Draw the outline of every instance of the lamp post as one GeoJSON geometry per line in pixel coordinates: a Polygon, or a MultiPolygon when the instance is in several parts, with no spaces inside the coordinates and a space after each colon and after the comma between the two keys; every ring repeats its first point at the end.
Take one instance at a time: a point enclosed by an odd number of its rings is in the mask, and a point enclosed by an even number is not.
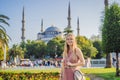
{"type": "Polygon", "coordinates": [[[57,48],[58,46],[56,44],[55,49],[55,58],[57,58],[57,48]]]}

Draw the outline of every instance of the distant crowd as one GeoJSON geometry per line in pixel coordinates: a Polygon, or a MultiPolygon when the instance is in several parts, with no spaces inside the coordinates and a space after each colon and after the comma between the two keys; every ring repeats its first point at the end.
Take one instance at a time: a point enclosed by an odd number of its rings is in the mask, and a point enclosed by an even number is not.
{"type": "Polygon", "coordinates": [[[34,67],[45,66],[49,66],[60,67],[61,65],[61,61],[51,60],[36,60],[32,61],[28,59],[23,59],[25,60],[20,60],[20,62],[19,63],[7,62],[7,64],[6,65],[10,67],[12,66],[16,66],[27,67],[34,67]]]}

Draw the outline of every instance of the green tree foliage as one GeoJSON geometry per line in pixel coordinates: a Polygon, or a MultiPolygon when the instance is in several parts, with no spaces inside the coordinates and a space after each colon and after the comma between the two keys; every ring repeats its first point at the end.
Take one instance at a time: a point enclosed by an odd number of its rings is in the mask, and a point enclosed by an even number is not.
{"type": "Polygon", "coordinates": [[[3,47],[5,43],[8,46],[8,40],[10,39],[8,38],[9,36],[6,34],[6,29],[4,28],[4,26],[3,26],[5,24],[6,25],[9,26],[9,23],[6,21],[10,19],[6,16],[5,15],[2,15],[0,14],[0,47],[3,47]],[[3,24],[3,25],[2,24],[3,24]]]}
{"type": "Polygon", "coordinates": [[[92,58],[93,56],[94,58],[97,53],[97,49],[94,47],[93,46],[92,42],[89,40],[84,36],[77,36],[76,38],[78,46],[82,51],[85,58],[90,57],[92,58]]]}
{"type": "Polygon", "coordinates": [[[91,42],[92,40],[93,45],[97,50],[98,51],[94,58],[99,59],[103,57],[105,57],[105,55],[102,50],[102,43],[100,35],[92,35],[90,38],[91,42]]]}
{"type": "Polygon", "coordinates": [[[120,52],[120,47],[119,49],[120,45],[120,6],[119,8],[118,4],[114,3],[114,4],[110,6],[110,8],[106,10],[106,13],[104,23],[102,30],[102,34],[103,46],[103,50],[107,53],[114,52],[112,51],[119,52],[120,52]]]}
{"type": "Polygon", "coordinates": [[[106,32],[107,28],[107,26],[106,28],[107,24],[109,24],[107,20],[108,16],[107,17],[109,9],[108,5],[106,5],[105,8],[104,15],[102,19],[103,24],[102,24],[101,28],[102,34],[102,48],[104,53],[106,53],[106,68],[111,68],[112,66],[111,54],[108,54],[110,53],[105,50],[106,48],[104,47],[107,47],[106,44],[105,40],[106,42],[107,40],[107,36],[103,34],[109,34],[106,32]]]}
{"type": "Polygon", "coordinates": [[[19,45],[15,45],[15,43],[10,50],[9,48],[8,55],[9,53],[9,58],[10,60],[14,60],[15,57],[20,56],[18,57],[22,59],[23,57],[24,59],[24,52],[20,46],[19,45]]]}
{"type": "Polygon", "coordinates": [[[37,41],[33,41],[27,40],[27,43],[25,44],[26,46],[26,51],[25,58],[32,58],[30,57],[39,58],[44,58],[44,57],[46,53],[46,46],[45,42],[41,41],[42,40],[37,41]]]}
{"type": "MultiPolygon", "coordinates": [[[[106,53],[114,52],[118,55],[118,54],[120,51],[120,8],[118,4],[117,3],[113,3],[110,7],[105,10],[105,15],[104,22],[102,30],[102,39],[103,51],[106,53]]],[[[117,62],[118,60],[118,56],[117,57],[117,62]]],[[[118,70],[118,66],[117,64],[117,68],[118,70]]],[[[118,76],[118,72],[117,70],[117,74],[118,76]]]]}
{"type": "MultiPolygon", "coordinates": [[[[35,54],[35,50],[34,52],[35,48],[34,49],[35,45],[34,47],[35,41],[27,40],[26,44],[25,42],[26,48],[26,52],[24,56],[26,58],[30,58],[30,56],[34,56],[35,54]]],[[[23,44],[20,45],[23,47],[23,44]]]]}
{"type": "Polygon", "coordinates": [[[97,59],[101,59],[104,55],[102,49],[102,41],[98,40],[94,40],[96,41],[93,41],[93,45],[97,50],[98,52],[95,57],[97,59]]]}
{"type": "Polygon", "coordinates": [[[7,35],[5,27],[6,25],[9,26],[9,23],[6,21],[10,19],[6,16],[4,15],[2,15],[0,14],[0,59],[3,60],[3,56],[2,55],[4,54],[3,49],[5,48],[5,44],[7,46],[6,51],[8,47],[8,44],[10,37],[7,35]],[[4,25],[4,26],[3,27],[3,25],[4,25]]]}
{"type": "Polygon", "coordinates": [[[63,32],[66,33],[63,35],[67,35],[68,33],[72,33],[74,31],[70,29],[72,28],[67,28],[69,27],[65,28],[63,32]]]}
{"type": "Polygon", "coordinates": [[[63,56],[61,55],[63,51],[64,46],[63,48],[64,44],[64,40],[60,37],[55,37],[57,38],[54,38],[47,43],[47,52],[50,57],[55,58],[55,57],[57,53],[57,57],[63,56]],[[56,53],[56,54],[55,55],[55,53],[56,53]]]}

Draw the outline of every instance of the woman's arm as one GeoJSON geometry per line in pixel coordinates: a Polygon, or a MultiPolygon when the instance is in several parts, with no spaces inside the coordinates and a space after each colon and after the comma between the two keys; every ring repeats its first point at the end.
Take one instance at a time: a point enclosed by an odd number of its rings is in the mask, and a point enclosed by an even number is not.
{"type": "Polygon", "coordinates": [[[85,64],[85,62],[82,51],[78,48],[76,48],[76,53],[75,53],[77,57],[78,55],[79,61],[76,63],[69,63],[71,62],[67,63],[69,66],[74,66],[72,67],[77,66],[84,66],[85,64]]]}

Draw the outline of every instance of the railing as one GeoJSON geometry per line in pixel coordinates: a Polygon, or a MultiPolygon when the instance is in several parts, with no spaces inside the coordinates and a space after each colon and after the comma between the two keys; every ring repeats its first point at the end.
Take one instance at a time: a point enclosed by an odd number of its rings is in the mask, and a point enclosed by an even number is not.
{"type": "Polygon", "coordinates": [[[105,67],[106,65],[106,59],[91,59],[91,67],[105,67]]]}

